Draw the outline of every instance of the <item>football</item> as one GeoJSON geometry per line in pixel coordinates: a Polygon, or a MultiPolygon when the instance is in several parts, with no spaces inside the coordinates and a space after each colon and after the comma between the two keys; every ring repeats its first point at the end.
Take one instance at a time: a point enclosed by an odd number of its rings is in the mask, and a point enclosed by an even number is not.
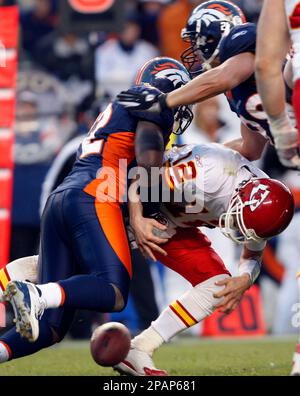
{"type": "Polygon", "coordinates": [[[95,329],[92,335],[90,345],[91,354],[95,362],[99,365],[106,367],[114,366],[121,362],[127,355],[129,351],[130,347],[131,338],[129,330],[123,324],[116,322],[111,322],[100,326],[95,329]]]}

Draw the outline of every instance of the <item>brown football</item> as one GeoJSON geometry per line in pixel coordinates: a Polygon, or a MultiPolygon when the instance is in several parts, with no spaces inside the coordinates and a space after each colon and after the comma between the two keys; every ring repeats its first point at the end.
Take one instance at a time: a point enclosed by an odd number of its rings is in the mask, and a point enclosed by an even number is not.
{"type": "Polygon", "coordinates": [[[116,322],[111,322],[100,326],[96,328],[92,335],[90,345],[91,354],[96,363],[102,366],[107,367],[116,365],[125,359],[130,349],[131,336],[129,331],[123,324],[116,322]]]}

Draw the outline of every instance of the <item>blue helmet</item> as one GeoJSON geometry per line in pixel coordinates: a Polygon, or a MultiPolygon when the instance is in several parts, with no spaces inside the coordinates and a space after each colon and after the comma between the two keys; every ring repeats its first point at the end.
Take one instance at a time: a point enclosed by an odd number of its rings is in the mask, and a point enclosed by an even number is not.
{"type": "Polygon", "coordinates": [[[246,19],[242,11],[234,4],[228,1],[207,1],[195,8],[192,12],[189,18],[186,26],[182,31],[181,37],[185,41],[189,42],[192,46],[182,53],[181,58],[183,62],[192,75],[196,75],[200,72],[211,68],[211,62],[218,56],[220,43],[223,38],[227,35],[233,27],[245,23],[246,19]]]}
{"type": "MultiPolygon", "coordinates": [[[[157,57],[147,62],[139,71],[134,84],[149,84],[154,87],[158,88],[161,92],[168,93],[179,88],[187,83],[191,80],[190,74],[183,64],[173,58],[165,57],[157,57]]],[[[178,135],[183,133],[190,125],[193,119],[193,113],[190,106],[180,106],[176,109],[175,118],[176,129],[173,132],[178,135]]]]}

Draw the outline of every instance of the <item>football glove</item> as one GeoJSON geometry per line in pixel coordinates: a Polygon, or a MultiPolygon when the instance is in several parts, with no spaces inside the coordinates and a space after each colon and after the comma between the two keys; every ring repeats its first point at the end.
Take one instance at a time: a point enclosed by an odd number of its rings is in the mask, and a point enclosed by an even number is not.
{"type": "Polygon", "coordinates": [[[156,94],[147,90],[141,92],[137,92],[130,90],[122,91],[117,97],[117,102],[125,107],[129,109],[141,111],[160,112],[168,108],[166,101],[167,94],[161,93],[156,94]]]}

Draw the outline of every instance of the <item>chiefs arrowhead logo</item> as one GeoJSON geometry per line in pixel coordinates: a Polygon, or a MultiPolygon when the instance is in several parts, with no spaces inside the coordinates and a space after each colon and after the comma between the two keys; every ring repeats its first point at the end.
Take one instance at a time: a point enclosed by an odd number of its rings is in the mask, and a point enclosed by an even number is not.
{"type": "Polygon", "coordinates": [[[107,10],[114,4],[115,0],[69,0],[69,2],[73,9],[81,13],[99,13],[103,12],[107,10]]]}
{"type": "Polygon", "coordinates": [[[269,187],[265,185],[261,184],[259,184],[259,185],[253,188],[250,195],[250,200],[245,204],[250,206],[250,209],[252,212],[256,210],[265,200],[268,196],[270,192],[269,187]]]}

